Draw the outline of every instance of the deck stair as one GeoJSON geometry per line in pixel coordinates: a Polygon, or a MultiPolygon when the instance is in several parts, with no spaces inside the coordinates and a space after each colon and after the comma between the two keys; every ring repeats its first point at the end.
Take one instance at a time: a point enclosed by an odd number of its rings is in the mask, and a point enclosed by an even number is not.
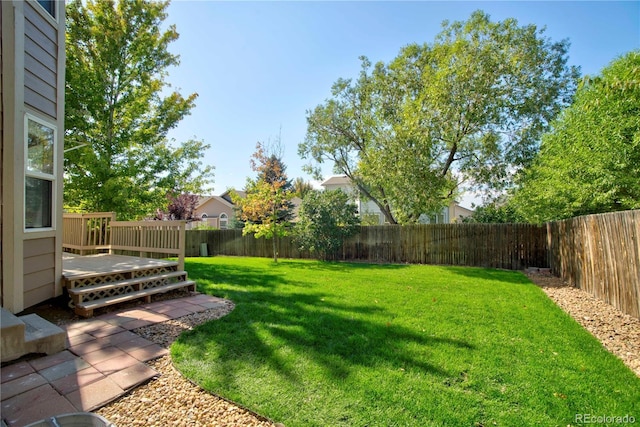
{"type": "Polygon", "coordinates": [[[53,354],[61,351],[66,348],[66,334],[62,329],[35,314],[30,314],[22,316],[17,316],[5,309],[1,307],[1,329],[0,333],[1,341],[1,361],[5,362],[17,359],[24,355],[35,353],[53,354]]]}
{"type": "Polygon", "coordinates": [[[74,309],[75,313],[84,317],[91,317],[95,309],[141,298],[150,303],[152,295],[166,292],[177,289],[185,288],[190,291],[195,291],[195,282],[189,280],[186,271],[178,270],[178,263],[173,261],[109,255],[96,255],[90,256],[67,258],[65,262],[64,283],[71,300],[70,304],[74,309]]]}

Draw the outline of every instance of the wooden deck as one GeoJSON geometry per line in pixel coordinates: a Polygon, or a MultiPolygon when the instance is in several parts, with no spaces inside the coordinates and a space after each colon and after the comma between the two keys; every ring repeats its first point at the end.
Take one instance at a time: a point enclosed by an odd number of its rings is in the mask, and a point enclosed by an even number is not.
{"type": "Polygon", "coordinates": [[[63,273],[64,285],[71,299],[70,306],[74,307],[76,314],[86,317],[92,317],[94,309],[124,302],[140,298],[144,298],[146,302],[150,302],[152,295],[182,288],[195,292],[196,288],[195,282],[188,280],[187,272],[180,268],[180,262],[139,257],[108,254],[102,254],[82,256],[65,253],[63,257],[63,273]]]}
{"type": "Polygon", "coordinates": [[[114,273],[123,273],[154,268],[173,267],[179,264],[175,261],[119,255],[107,254],[87,255],[83,256],[67,253],[63,253],[63,277],[68,280],[79,277],[95,276],[114,273]]]}

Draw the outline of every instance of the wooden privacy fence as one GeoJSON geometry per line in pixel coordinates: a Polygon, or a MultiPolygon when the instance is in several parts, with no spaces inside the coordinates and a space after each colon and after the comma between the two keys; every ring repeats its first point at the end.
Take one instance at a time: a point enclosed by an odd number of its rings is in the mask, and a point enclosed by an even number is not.
{"type": "Polygon", "coordinates": [[[570,284],[586,291],[626,313],[640,319],[640,210],[630,211],[584,216],[547,224],[549,245],[550,263],[553,273],[557,275],[570,284]]]}
{"type": "MultiPolygon", "coordinates": [[[[502,268],[518,270],[533,266],[547,268],[573,286],[580,288],[634,317],[640,318],[640,210],[585,216],[541,225],[515,224],[459,224],[361,227],[359,234],[345,242],[338,256],[340,260],[353,261],[460,265],[502,268]]],[[[272,257],[270,241],[242,235],[241,230],[193,230],[186,233],[186,256],[199,256],[201,243],[206,244],[209,255],[223,255],[272,257]]],[[[278,242],[279,257],[288,258],[310,258],[310,253],[299,251],[291,238],[287,236],[278,242]]]]}
{"type": "Polygon", "coordinates": [[[548,267],[548,260],[546,246],[546,229],[542,226],[526,224],[430,224],[428,225],[385,226],[361,227],[360,233],[344,243],[342,253],[342,259],[375,262],[438,264],[489,267],[511,269],[521,269],[532,266],[548,267]]]}
{"type": "MultiPolygon", "coordinates": [[[[272,257],[272,242],[263,238],[256,239],[253,235],[242,236],[242,230],[234,229],[228,229],[224,230],[187,230],[186,235],[185,252],[186,256],[201,256],[201,245],[206,244],[208,255],[248,256],[249,257],[272,257]]],[[[279,257],[286,258],[309,258],[310,254],[306,251],[300,251],[295,244],[292,237],[288,236],[278,239],[277,246],[279,257]]]]}
{"type": "Polygon", "coordinates": [[[157,256],[174,256],[178,258],[179,269],[184,270],[185,244],[185,221],[140,221],[136,222],[124,221],[115,221],[115,213],[108,212],[106,213],[90,213],[80,214],[64,213],[63,218],[63,250],[70,251],[84,255],[104,251],[138,255],[142,257],[157,256]]]}
{"type": "MultiPolygon", "coordinates": [[[[337,258],[342,260],[367,262],[441,264],[490,267],[512,269],[522,269],[530,266],[548,267],[546,227],[526,224],[441,224],[437,225],[385,226],[362,226],[358,234],[345,242],[337,258]]],[[[272,256],[271,242],[264,239],[255,239],[252,235],[242,236],[242,230],[189,230],[186,234],[186,256],[199,256],[201,243],[206,243],[208,255],[222,255],[268,257],[272,256]]],[[[289,258],[310,258],[310,253],[299,251],[291,237],[280,238],[277,247],[280,257],[289,258]]]]}

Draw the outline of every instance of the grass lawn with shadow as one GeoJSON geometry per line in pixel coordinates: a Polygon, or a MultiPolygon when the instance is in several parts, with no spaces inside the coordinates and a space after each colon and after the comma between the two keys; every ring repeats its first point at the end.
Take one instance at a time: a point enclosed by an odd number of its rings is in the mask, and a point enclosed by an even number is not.
{"type": "Polygon", "coordinates": [[[555,426],[580,425],[575,415],[633,416],[640,421],[640,379],[519,272],[459,267],[333,263],[304,260],[282,260],[277,263],[261,258],[214,257],[186,259],[186,269],[201,292],[230,299],[237,305],[233,312],[220,320],[211,321],[183,334],[170,348],[177,369],[204,388],[287,426],[555,426]]]}

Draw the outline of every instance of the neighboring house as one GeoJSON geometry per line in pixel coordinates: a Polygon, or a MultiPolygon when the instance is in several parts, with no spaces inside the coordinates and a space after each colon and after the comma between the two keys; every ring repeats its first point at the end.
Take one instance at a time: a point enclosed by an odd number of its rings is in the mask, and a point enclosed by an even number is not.
{"type": "Polygon", "coordinates": [[[195,226],[206,225],[220,229],[226,229],[230,227],[235,215],[235,208],[227,192],[221,196],[200,196],[193,215],[199,220],[190,223],[191,227],[195,226]]]}
{"type": "Polygon", "coordinates": [[[65,61],[65,1],[2,0],[0,4],[0,55],[1,69],[0,94],[0,160],[1,170],[0,193],[0,224],[1,236],[0,269],[2,307],[11,312],[16,313],[62,293],[62,222],[65,61]]]}
{"type": "MultiPolygon", "coordinates": [[[[326,190],[335,190],[340,189],[351,196],[355,202],[357,207],[357,211],[365,224],[386,224],[385,218],[379,207],[373,202],[369,200],[362,200],[357,190],[352,184],[350,179],[346,175],[332,176],[320,184],[326,190]]],[[[444,208],[439,213],[430,215],[424,214],[420,216],[419,222],[424,223],[454,223],[460,221],[460,219],[471,215],[473,211],[463,207],[453,201],[449,206],[444,208]]]]}
{"type": "MultiPolygon", "coordinates": [[[[219,196],[200,196],[193,215],[198,219],[187,226],[191,228],[202,225],[206,225],[221,229],[225,229],[230,228],[235,216],[236,210],[236,206],[233,202],[230,193],[234,191],[242,198],[246,197],[246,192],[240,190],[229,190],[219,196]]],[[[293,212],[294,216],[293,223],[296,220],[299,208],[302,201],[299,197],[294,197],[291,201],[294,206],[293,212]]]]}

